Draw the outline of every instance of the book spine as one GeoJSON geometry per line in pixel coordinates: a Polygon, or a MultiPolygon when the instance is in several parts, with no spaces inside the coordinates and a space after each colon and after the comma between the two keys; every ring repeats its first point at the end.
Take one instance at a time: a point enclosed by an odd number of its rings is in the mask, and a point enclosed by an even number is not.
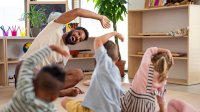
{"type": "Polygon", "coordinates": [[[155,0],[152,0],[152,2],[151,6],[154,7],[155,3],[155,0]]]}
{"type": "Polygon", "coordinates": [[[159,6],[163,6],[162,3],[163,5],[163,0],[159,0],[159,6]]]}
{"type": "Polygon", "coordinates": [[[159,2],[159,0],[155,0],[155,6],[158,6],[159,2]]]}

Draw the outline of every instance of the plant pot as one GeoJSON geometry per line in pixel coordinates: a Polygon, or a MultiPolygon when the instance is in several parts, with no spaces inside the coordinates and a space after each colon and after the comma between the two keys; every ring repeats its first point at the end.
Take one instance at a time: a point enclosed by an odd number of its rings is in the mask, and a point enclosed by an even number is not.
{"type": "Polygon", "coordinates": [[[31,28],[31,30],[30,34],[31,32],[31,37],[38,37],[36,36],[40,33],[41,29],[42,28],[38,28],[35,27],[31,28]]]}
{"type": "Polygon", "coordinates": [[[116,64],[116,65],[119,69],[121,77],[124,77],[125,75],[125,71],[124,70],[126,61],[124,60],[119,60],[116,64]]]}

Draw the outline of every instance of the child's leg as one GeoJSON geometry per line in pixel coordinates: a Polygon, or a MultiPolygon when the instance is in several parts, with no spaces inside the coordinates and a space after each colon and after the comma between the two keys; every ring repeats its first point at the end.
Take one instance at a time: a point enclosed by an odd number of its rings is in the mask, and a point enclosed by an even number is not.
{"type": "Polygon", "coordinates": [[[82,101],[83,100],[74,100],[66,98],[61,102],[61,103],[64,108],[69,112],[94,112],[88,108],[84,107],[81,105],[82,101]]]}
{"type": "Polygon", "coordinates": [[[168,103],[167,111],[170,112],[197,112],[197,110],[193,107],[185,102],[184,102],[180,100],[173,99],[169,101],[171,102],[168,103]]]}
{"type": "Polygon", "coordinates": [[[72,68],[74,69],[71,69],[67,70],[65,80],[64,88],[66,89],[72,87],[73,87],[77,84],[83,79],[84,75],[82,70],[80,69],[72,68]]]}

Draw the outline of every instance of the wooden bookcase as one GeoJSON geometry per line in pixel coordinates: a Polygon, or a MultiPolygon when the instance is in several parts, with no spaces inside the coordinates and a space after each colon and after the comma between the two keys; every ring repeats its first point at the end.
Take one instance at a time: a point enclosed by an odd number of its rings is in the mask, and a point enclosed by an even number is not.
{"type": "MultiPolygon", "coordinates": [[[[70,58],[66,66],[67,70],[69,68],[79,68],[83,70],[85,75],[86,74],[87,74],[91,75],[94,69],[96,62],[94,57],[78,57],[74,58],[70,58]]],[[[95,38],[91,37],[89,37],[87,41],[84,41],[75,45],[68,45],[69,49],[72,50],[90,49],[92,51],[89,51],[90,53],[94,53],[94,46],[93,48],[94,44],[93,45],[94,41],[95,38]]]]}
{"type": "Polygon", "coordinates": [[[199,48],[200,50],[200,43],[199,45],[200,40],[199,35],[200,37],[200,13],[199,15],[200,10],[200,6],[196,5],[186,5],[182,6],[175,6],[165,7],[153,8],[138,10],[129,10],[128,13],[128,72],[129,78],[134,78],[134,74],[135,74],[141,62],[142,56],[136,53],[142,51],[144,52],[147,48],[157,46],[155,47],[160,47],[169,49],[173,52],[178,52],[187,53],[187,56],[181,57],[174,57],[175,63],[171,70],[169,71],[169,75],[168,82],[171,83],[188,85],[200,83],[200,53],[199,48]],[[139,36],[138,33],[149,32],[165,32],[174,31],[181,28],[186,28],[184,27],[189,27],[189,35],[182,37],[160,36],[139,36]]]}
{"type": "Polygon", "coordinates": [[[28,42],[32,42],[34,39],[35,38],[25,37],[21,37],[17,36],[13,37],[9,36],[11,37],[0,37],[0,45],[1,43],[0,50],[0,86],[5,86],[9,85],[9,76],[13,77],[12,76],[14,75],[14,71],[17,63],[19,62],[18,60],[23,54],[23,45],[28,42]]]}
{"type": "MultiPolygon", "coordinates": [[[[7,72],[6,78],[9,79],[9,77],[13,77],[17,63],[19,62],[19,58],[24,54],[23,48],[24,44],[28,42],[32,42],[34,39],[35,38],[26,37],[22,37],[18,36],[20,37],[7,37],[5,41],[6,41],[6,47],[5,45],[6,55],[6,74],[7,72]]],[[[15,82],[14,81],[14,79],[10,80],[8,80],[7,84],[15,82]]]]}
{"type": "MultiPolygon", "coordinates": [[[[9,85],[9,83],[14,81],[14,79],[12,80],[8,80],[9,76],[13,77],[16,64],[20,61],[15,59],[17,58],[19,59],[24,53],[23,50],[23,45],[28,42],[31,42],[35,39],[33,38],[27,37],[23,37],[17,36],[13,37],[9,36],[11,37],[0,37],[0,77],[0,86],[5,86],[9,85]],[[15,60],[12,60],[9,59],[14,59],[15,60]]],[[[94,70],[95,64],[95,58],[93,57],[78,57],[76,58],[70,58],[68,61],[66,68],[79,68],[85,71],[84,74],[91,75],[93,70],[94,70]]],[[[76,45],[73,45],[69,46],[69,49],[72,50],[87,49],[91,49],[91,52],[94,52],[93,45],[94,38],[90,37],[87,41],[82,42],[76,45]]]]}
{"type": "Polygon", "coordinates": [[[5,56],[5,38],[1,37],[0,38],[0,85],[6,85],[7,81],[6,75],[6,71],[5,56]]]}

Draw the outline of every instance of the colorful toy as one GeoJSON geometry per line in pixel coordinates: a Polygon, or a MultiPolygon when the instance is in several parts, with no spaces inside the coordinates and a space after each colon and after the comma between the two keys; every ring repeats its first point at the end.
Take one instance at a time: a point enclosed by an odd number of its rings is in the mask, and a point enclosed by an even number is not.
{"type": "Polygon", "coordinates": [[[20,32],[20,36],[26,36],[26,33],[25,28],[21,28],[19,27],[20,32]]]}
{"type": "Polygon", "coordinates": [[[24,44],[23,49],[24,53],[26,53],[28,49],[32,43],[33,42],[28,42],[24,44]]]}
{"type": "Polygon", "coordinates": [[[12,36],[17,36],[17,31],[19,28],[20,27],[16,28],[16,24],[15,26],[12,26],[11,32],[12,36]]]}
{"type": "Polygon", "coordinates": [[[2,26],[0,28],[3,32],[3,36],[8,36],[9,34],[10,27],[9,26],[7,32],[2,24],[2,26]]]}

